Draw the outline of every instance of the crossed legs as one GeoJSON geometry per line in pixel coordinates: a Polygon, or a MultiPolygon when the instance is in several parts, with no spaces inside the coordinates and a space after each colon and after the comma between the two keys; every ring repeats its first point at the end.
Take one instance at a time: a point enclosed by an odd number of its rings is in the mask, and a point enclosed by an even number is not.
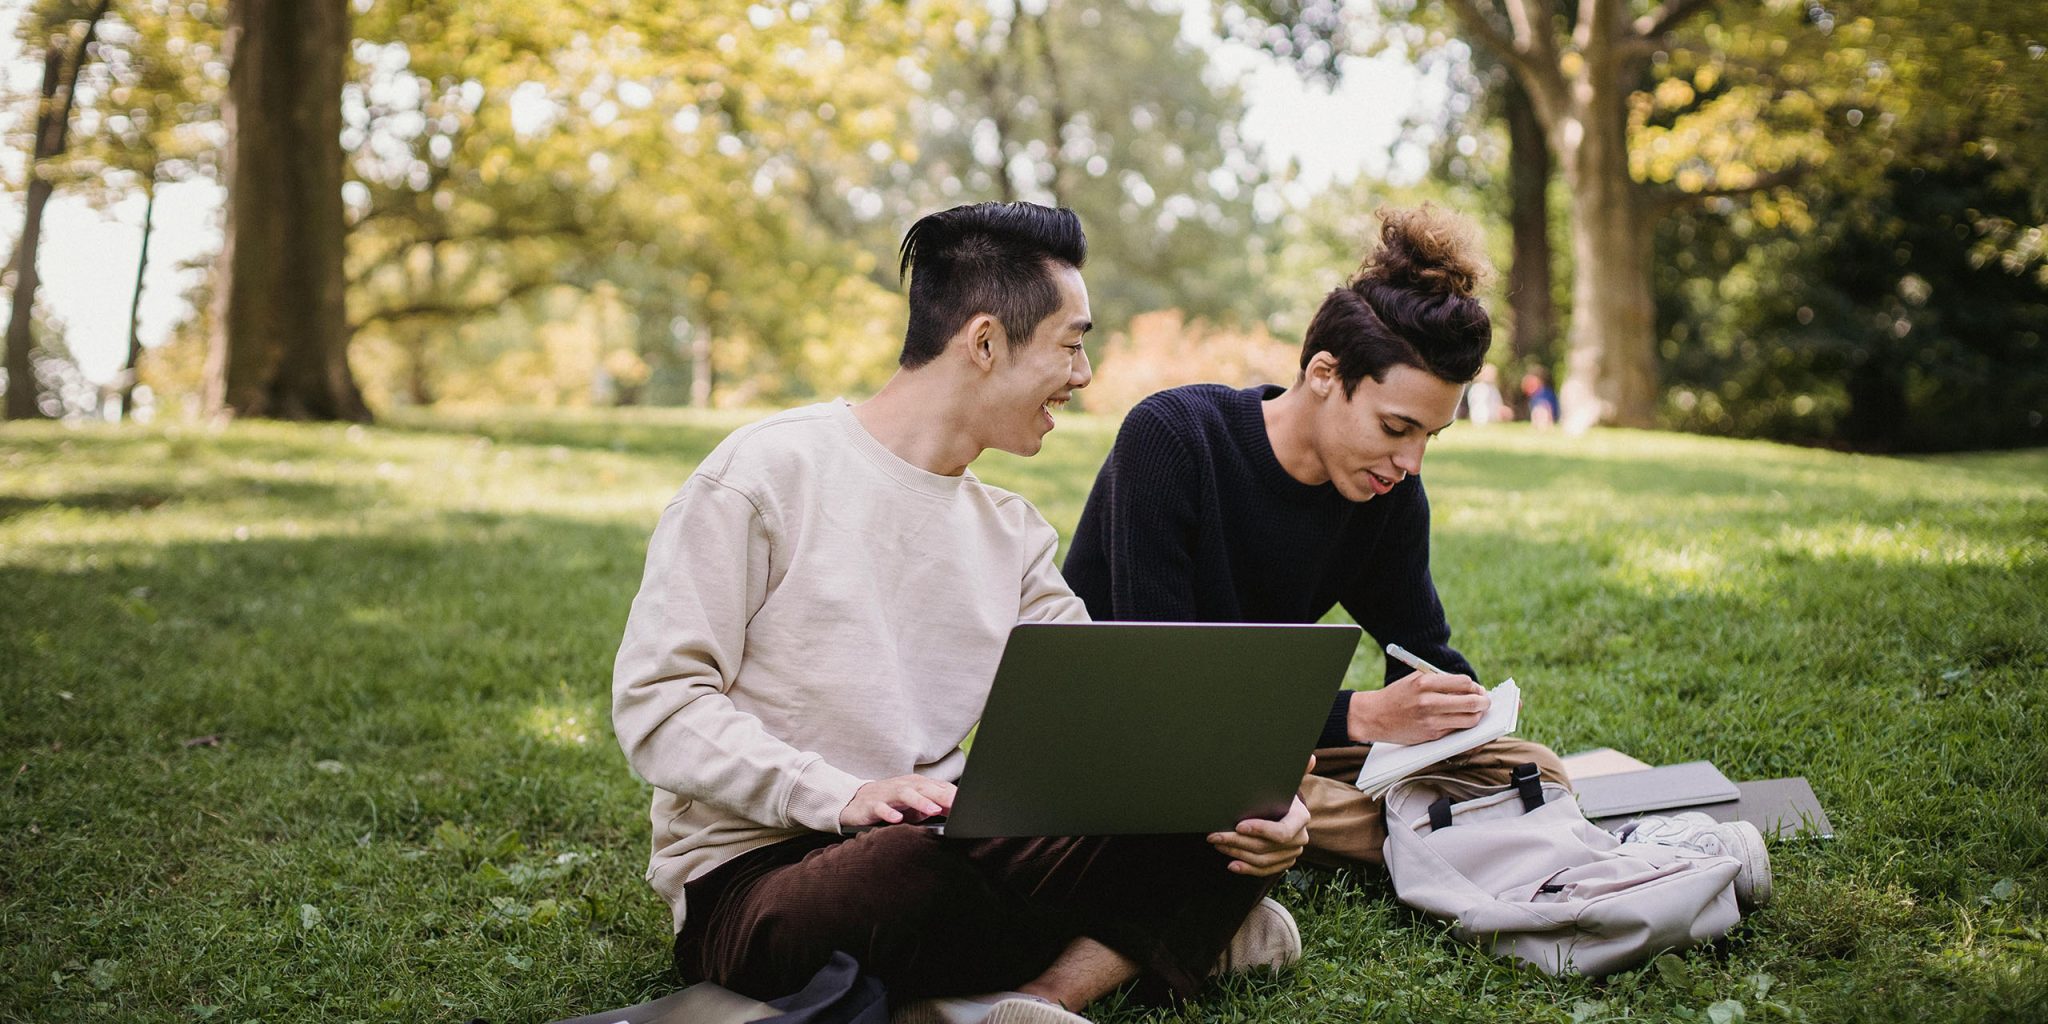
{"type": "Polygon", "coordinates": [[[1235,875],[1201,835],[978,840],[949,840],[911,826],[894,826],[849,837],[812,835],[750,852],[686,886],[687,919],[676,948],[677,966],[686,979],[708,979],[759,999],[794,992],[838,949],[849,953],[888,988],[893,1001],[1021,988],[1077,1008],[1135,977],[1142,997],[1191,996],[1271,881],[1235,875]]]}

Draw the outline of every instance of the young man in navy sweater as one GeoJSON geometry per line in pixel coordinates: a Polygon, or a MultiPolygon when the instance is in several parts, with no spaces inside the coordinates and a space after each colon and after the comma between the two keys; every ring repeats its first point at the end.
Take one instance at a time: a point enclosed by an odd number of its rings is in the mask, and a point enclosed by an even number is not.
{"type": "MultiPolygon", "coordinates": [[[[1452,422],[1465,384],[1476,376],[1492,337],[1489,317],[1472,292],[1483,265],[1464,225],[1446,212],[1425,208],[1385,213],[1380,247],[1348,285],[1329,294],[1307,330],[1300,374],[1292,388],[1194,385],[1156,393],[1131,410],[1085,505],[1062,573],[1096,620],[1312,623],[1340,603],[1378,644],[1398,643],[1445,673],[1416,672],[1389,658],[1383,689],[1337,693],[1302,795],[1311,813],[1308,860],[1327,864],[1382,863],[1383,808],[1352,785],[1371,742],[1417,743],[1476,724],[1489,702],[1468,661],[1449,645],[1450,632],[1429,571],[1429,507],[1419,472],[1428,441],[1452,422]]],[[[1567,781],[1557,755],[1537,744],[1503,738],[1434,769],[1475,790],[1505,784],[1513,766],[1532,761],[1553,781],[1567,781]]]]}

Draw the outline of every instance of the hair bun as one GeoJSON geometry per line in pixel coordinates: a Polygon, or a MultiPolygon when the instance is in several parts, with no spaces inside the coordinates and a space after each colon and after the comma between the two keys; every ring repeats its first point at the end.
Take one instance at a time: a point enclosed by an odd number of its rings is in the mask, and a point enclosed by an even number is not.
{"type": "Polygon", "coordinates": [[[1379,245],[1354,278],[1353,285],[1371,280],[1424,294],[1469,297],[1490,269],[1479,242],[1477,229],[1469,220],[1427,202],[1418,207],[1380,210],[1377,214],[1382,222],[1379,245]]]}

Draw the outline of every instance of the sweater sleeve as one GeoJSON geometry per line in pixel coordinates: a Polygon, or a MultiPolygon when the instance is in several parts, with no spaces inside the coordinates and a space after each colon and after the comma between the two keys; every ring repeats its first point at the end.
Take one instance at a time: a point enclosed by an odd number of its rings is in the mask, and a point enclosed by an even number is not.
{"type": "Polygon", "coordinates": [[[1151,406],[1140,404],[1127,416],[1109,456],[1115,470],[1101,479],[1103,545],[1111,599],[1111,618],[1123,621],[1199,621],[1195,583],[1195,551],[1201,470],[1183,442],[1151,406]]]}
{"type": "Polygon", "coordinates": [[[614,730],[633,770],[654,786],[771,827],[839,832],[838,815],[863,781],[770,734],[760,719],[735,707],[728,695],[742,660],[747,623],[767,599],[771,534],[753,500],[724,483],[701,473],[692,477],[664,512],[650,542],[642,585],[632,605],[612,678],[614,730]]]}
{"type": "Polygon", "coordinates": [[[1043,534],[1037,553],[1026,567],[1021,580],[1018,622],[1088,622],[1089,616],[1086,606],[1067,584],[1057,566],[1058,534],[1034,512],[1035,530],[1043,534]]]}
{"type": "MultiPolygon", "coordinates": [[[[1395,492],[1379,500],[1398,498],[1340,601],[1356,622],[1372,636],[1378,646],[1395,642],[1437,668],[1478,678],[1468,660],[1449,644],[1451,633],[1429,569],[1430,519],[1428,500],[1420,477],[1412,478],[1405,486],[1413,487],[1410,494],[1395,492]]],[[[1385,660],[1385,681],[1391,683],[1413,670],[1388,656],[1385,660]]]]}

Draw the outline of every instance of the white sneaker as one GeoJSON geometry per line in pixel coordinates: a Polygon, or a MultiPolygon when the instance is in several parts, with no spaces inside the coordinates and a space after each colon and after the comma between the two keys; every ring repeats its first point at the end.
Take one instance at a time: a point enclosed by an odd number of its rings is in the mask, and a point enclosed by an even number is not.
{"type": "Polygon", "coordinates": [[[1278,969],[1293,965],[1302,958],[1303,947],[1298,926],[1286,908],[1271,898],[1266,898],[1254,907],[1234,936],[1219,962],[1211,971],[1213,975],[1259,968],[1278,969]]]}
{"type": "Polygon", "coordinates": [[[1650,843],[1678,847],[1735,859],[1739,866],[1735,881],[1735,894],[1745,914],[1769,903],[1772,895],[1772,878],[1768,855],[1762,835],[1754,824],[1744,821],[1721,823],[1700,812],[1682,812],[1667,816],[1647,816],[1625,826],[1620,834],[1624,843],[1650,843]]]}
{"type": "Polygon", "coordinates": [[[1066,1010],[1056,1002],[1018,992],[999,992],[982,996],[929,999],[912,1002],[898,1008],[891,1017],[891,1024],[1092,1024],[1086,1018],[1066,1010]]]}

